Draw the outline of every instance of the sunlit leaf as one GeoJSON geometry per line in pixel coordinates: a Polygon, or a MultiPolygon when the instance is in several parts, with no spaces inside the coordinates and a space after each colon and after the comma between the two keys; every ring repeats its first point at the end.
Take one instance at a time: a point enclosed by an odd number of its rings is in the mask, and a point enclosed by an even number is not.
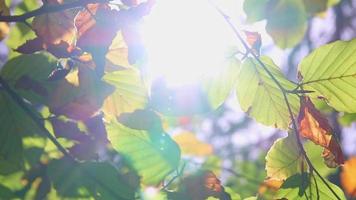
{"type": "Polygon", "coordinates": [[[178,166],[180,158],[180,150],[178,145],[164,132],[154,133],[131,129],[115,122],[112,122],[106,126],[108,137],[115,150],[122,154],[141,177],[141,182],[150,185],[156,185],[165,178],[165,176],[174,170],[178,166]]]}
{"type": "Polygon", "coordinates": [[[293,134],[289,134],[289,136],[285,138],[278,139],[272,146],[267,154],[266,159],[266,166],[267,176],[272,179],[284,180],[293,175],[302,172],[303,170],[307,170],[306,164],[301,153],[299,148],[295,137],[293,134]]]}
{"type": "Polygon", "coordinates": [[[126,70],[117,71],[108,73],[102,78],[107,82],[115,87],[115,91],[108,97],[106,98],[102,109],[105,114],[107,118],[118,117],[123,113],[128,112],[132,112],[137,109],[141,109],[145,107],[147,100],[147,90],[140,76],[139,72],[135,69],[128,69],[126,70]]]}
{"type": "Polygon", "coordinates": [[[346,193],[352,197],[356,197],[356,179],[354,178],[356,175],[356,157],[352,157],[346,161],[342,168],[342,171],[340,175],[341,183],[342,186],[346,192],[346,193]]]}
{"type": "Polygon", "coordinates": [[[336,168],[331,168],[326,165],[324,160],[322,156],[323,152],[323,148],[320,146],[310,141],[308,141],[304,143],[304,148],[306,152],[313,165],[318,171],[322,176],[326,177],[332,173],[336,171],[336,168]]]}
{"type": "MultiPolygon", "coordinates": [[[[287,106],[283,97],[282,91],[278,87],[274,81],[268,75],[257,62],[251,58],[247,58],[242,65],[237,81],[237,95],[241,108],[257,121],[270,126],[275,126],[276,128],[287,129],[290,122],[290,117],[287,106]]],[[[274,64],[272,60],[267,57],[261,57],[262,62],[266,65],[267,69],[269,70],[285,89],[294,89],[296,85],[285,78],[278,67],[274,64]]],[[[297,114],[299,107],[299,102],[296,95],[287,95],[293,114],[297,114]]]]}
{"type": "Polygon", "coordinates": [[[300,112],[298,117],[299,129],[300,134],[304,137],[309,139],[315,143],[325,148],[323,154],[324,160],[325,158],[326,164],[330,167],[335,167],[341,164],[343,164],[344,160],[342,151],[340,146],[337,140],[333,135],[333,131],[327,120],[315,107],[311,101],[308,97],[301,97],[301,105],[300,112]]]}
{"type": "MultiPolygon", "coordinates": [[[[300,174],[296,174],[288,178],[283,184],[277,193],[274,199],[284,199],[282,198],[291,199],[299,199],[303,200],[314,199],[332,200],[336,199],[336,198],[329,188],[328,188],[318,176],[305,173],[300,174]]],[[[325,180],[329,185],[336,193],[340,199],[344,200],[345,196],[340,188],[327,180],[325,180]]]]}
{"type": "Polygon", "coordinates": [[[299,66],[299,75],[301,83],[304,89],[307,90],[316,91],[310,94],[312,97],[325,99],[328,104],[337,110],[340,111],[352,113],[356,112],[356,69],[355,65],[356,59],[356,39],[349,41],[339,41],[325,45],[315,50],[305,58],[302,61],[299,66]]]}
{"type": "Polygon", "coordinates": [[[208,99],[211,107],[215,109],[221,105],[225,100],[231,92],[236,83],[238,74],[240,67],[240,62],[237,58],[232,58],[227,61],[227,63],[224,63],[216,74],[210,76],[206,76],[203,80],[203,87],[207,94],[208,99]]]}
{"type": "MultiPolygon", "coordinates": [[[[2,40],[9,34],[10,30],[9,24],[5,22],[0,22],[0,41],[2,40]]],[[[6,4],[5,0],[0,0],[0,11],[1,15],[9,15],[10,13],[10,11],[7,5],[6,4]]]]}
{"type": "Polygon", "coordinates": [[[305,32],[307,28],[307,15],[302,1],[298,0],[274,0],[268,3],[266,18],[267,22],[266,29],[273,39],[277,46],[283,48],[287,48],[292,47],[299,43],[303,39],[305,32]]]}
{"type": "Polygon", "coordinates": [[[0,127],[0,174],[8,174],[24,168],[24,159],[22,138],[26,136],[30,136],[35,134],[39,134],[40,132],[38,128],[31,118],[26,114],[22,108],[18,106],[14,100],[4,91],[0,89],[0,108],[1,112],[0,119],[2,125],[0,127]]]}
{"type": "Polygon", "coordinates": [[[203,142],[198,139],[195,134],[194,134],[190,132],[183,132],[178,134],[173,137],[174,141],[178,143],[182,152],[182,154],[200,156],[207,156],[212,154],[213,152],[213,147],[209,144],[203,142]]]}

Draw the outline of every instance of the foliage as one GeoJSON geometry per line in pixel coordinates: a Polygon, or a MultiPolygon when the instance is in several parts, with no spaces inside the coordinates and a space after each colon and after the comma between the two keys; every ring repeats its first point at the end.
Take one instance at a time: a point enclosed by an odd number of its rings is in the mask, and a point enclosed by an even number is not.
{"type": "MultiPolygon", "coordinates": [[[[274,61],[266,55],[260,55],[261,37],[259,33],[244,31],[248,38],[246,43],[234,25],[224,13],[216,6],[216,12],[221,14],[245,48],[227,57],[219,72],[203,77],[198,84],[172,88],[162,80],[150,81],[145,68],[147,57],[140,33],[140,24],[156,3],[152,0],[142,2],[125,0],[118,4],[110,1],[53,0],[43,1],[40,7],[36,1],[25,1],[14,5],[13,16],[4,0],[0,0],[0,40],[6,37],[6,43],[10,49],[7,62],[0,69],[0,199],[131,199],[144,198],[181,200],[222,199],[257,199],[261,198],[282,199],[345,199],[343,191],[336,185],[328,180],[328,175],[342,164],[341,183],[348,195],[355,198],[355,158],[349,159],[344,163],[344,155],[335,131],[323,113],[314,105],[322,101],[336,111],[344,112],[344,120],[346,124],[354,120],[356,109],[356,40],[333,42],[317,48],[300,62],[298,72],[298,83],[289,80],[274,61]],[[194,119],[214,114],[218,115],[233,90],[236,94],[241,109],[256,121],[279,130],[289,131],[287,137],[277,139],[267,151],[266,158],[249,162],[231,162],[232,168],[227,169],[216,155],[219,149],[198,137],[194,131],[187,131],[196,125],[194,119]],[[226,184],[218,178],[225,170],[237,177],[227,179],[226,184]],[[190,166],[196,158],[204,161],[192,170],[190,166]],[[264,164],[266,171],[259,170],[264,164]],[[11,27],[7,22],[16,22],[11,27]],[[178,128],[180,135],[174,132],[178,128]]],[[[266,30],[274,40],[275,45],[284,48],[296,47],[303,38],[308,26],[308,18],[321,15],[327,8],[339,3],[334,0],[299,1],[295,0],[244,0],[244,8],[249,22],[266,21],[266,30]]]]}

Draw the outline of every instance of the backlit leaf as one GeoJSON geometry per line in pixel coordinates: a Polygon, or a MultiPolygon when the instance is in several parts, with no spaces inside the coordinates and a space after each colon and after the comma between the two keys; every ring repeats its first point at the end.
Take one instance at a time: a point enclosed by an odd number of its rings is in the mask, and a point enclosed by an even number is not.
{"type": "MultiPolygon", "coordinates": [[[[298,199],[305,200],[314,199],[333,200],[337,198],[334,195],[326,185],[322,181],[318,176],[305,173],[297,174],[290,177],[284,182],[274,198],[275,199],[298,199]]],[[[342,190],[337,186],[327,180],[325,180],[336,193],[341,200],[346,200],[342,190]]]]}
{"type": "Polygon", "coordinates": [[[289,134],[289,136],[285,138],[278,139],[272,146],[267,154],[266,159],[266,166],[267,176],[272,179],[284,180],[293,175],[302,172],[303,170],[307,170],[306,164],[298,146],[295,136],[293,134],[289,134]]]}
{"type": "Polygon", "coordinates": [[[243,8],[247,16],[247,20],[250,22],[254,22],[262,20],[266,15],[266,6],[269,0],[245,0],[243,6],[243,8]]]}
{"type": "Polygon", "coordinates": [[[354,178],[356,175],[356,157],[352,157],[346,161],[342,168],[342,171],[340,175],[341,183],[342,186],[346,192],[348,194],[352,197],[356,197],[356,179],[354,178]]]}
{"type": "Polygon", "coordinates": [[[343,164],[344,160],[342,151],[340,146],[337,140],[332,133],[333,131],[327,120],[315,107],[311,101],[308,97],[301,97],[301,105],[300,112],[298,117],[299,129],[300,134],[304,137],[309,139],[315,143],[325,148],[323,154],[326,164],[330,167],[335,167],[341,164],[343,164]]]}
{"type": "Polygon", "coordinates": [[[137,109],[141,109],[145,107],[147,99],[147,90],[139,74],[138,70],[134,69],[129,69],[123,70],[108,73],[102,78],[107,82],[115,87],[115,91],[111,95],[106,98],[102,109],[106,116],[106,118],[119,117],[123,113],[128,112],[132,112],[137,109]]]}
{"type": "Polygon", "coordinates": [[[164,178],[178,166],[180,158],[180,150],[178,145],[164,132],[153,133],[145,131],[131,129],[113,121],[112,123],[105,125],[108,133],[108,137],[115,150],[122,154],[136,171],[141,178],[141,182],[148,185],[155,185],[162,181],[164,178]]]}
{"type": "Polygon", "coordinates": [[[314,91],[310,96],[325,99],[329,105],[339,111],[352,113],[356,112],[356,67],[355,63],[356,61],[356,39],[349,41],[339,41],[325,45],[313,51],[313,52],[303,59],[299,66],[299,73],[300,81],[304,89],[314,91]]]}
{"type": "MultiPolygon", "coordinates": [[[[237,81],[237,95],[241,108],[257,121],[266,125],[273,126],[283,129],[287,129],[290,122],[290,117],[289,112],[281,91],[273,80],[268,75],[257,62],[250,57],[243,62],[237,81]]],[[[261,60],[285,89],[294,89],[296,85],[285,78],[278,67],[274,64],[272,60],[267,57],[261,57],[261,60]]],[[[299,102],[297,96],[288,94],[288,99],[290,103],[293,114],[297,114],[299,107],[299,102]]]]}

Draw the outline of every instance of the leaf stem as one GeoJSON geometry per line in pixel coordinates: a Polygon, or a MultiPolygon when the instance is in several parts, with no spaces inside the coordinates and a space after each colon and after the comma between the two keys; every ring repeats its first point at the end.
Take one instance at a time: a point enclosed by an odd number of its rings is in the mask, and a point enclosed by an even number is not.
{"type": "Polygon", "coordinates": [[[285,102],[287,106],[289,114],[291,118],[292,123],[292,127],[295,133],[296,139],[301,152],[310,168],[312,168],[315,173],[320,177],[322,181],[338,200],[340,200],[341,199],[326,181],[316,169],[313,165],[306,153],[300,138],[299,130],[290,105],[287,95],[288,92],[280,83],[270,71],[266,66],[259,58],[251,49],[247,44],[231,21],[229,16],[224,13],[219,7],[210,0],[208,0],[212,5],[223,17],[227,23],[233,31],[239,40],[246,50],[246,52],[250,54],[254,58],[270,77],[275,83],[281,91],[285,102]]]}

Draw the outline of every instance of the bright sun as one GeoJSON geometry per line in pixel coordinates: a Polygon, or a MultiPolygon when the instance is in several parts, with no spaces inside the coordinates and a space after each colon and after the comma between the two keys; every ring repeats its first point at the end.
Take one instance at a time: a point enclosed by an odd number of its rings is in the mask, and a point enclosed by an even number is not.
{"type": "Polygon", "coordinates": [[[150,15],[145,20],[142,32],[148,56],[148,62],[147,67],[151,77],[154,78],[161,77],[165,79],[167,83],[173,86],[178,86],[187,84],[191,84],[199,80],[202,76],[212,74],[217,72],[226,58],[227,52],[236,42],[233,34],[222,17],[207,0],[158,0],[150,15]]]}

